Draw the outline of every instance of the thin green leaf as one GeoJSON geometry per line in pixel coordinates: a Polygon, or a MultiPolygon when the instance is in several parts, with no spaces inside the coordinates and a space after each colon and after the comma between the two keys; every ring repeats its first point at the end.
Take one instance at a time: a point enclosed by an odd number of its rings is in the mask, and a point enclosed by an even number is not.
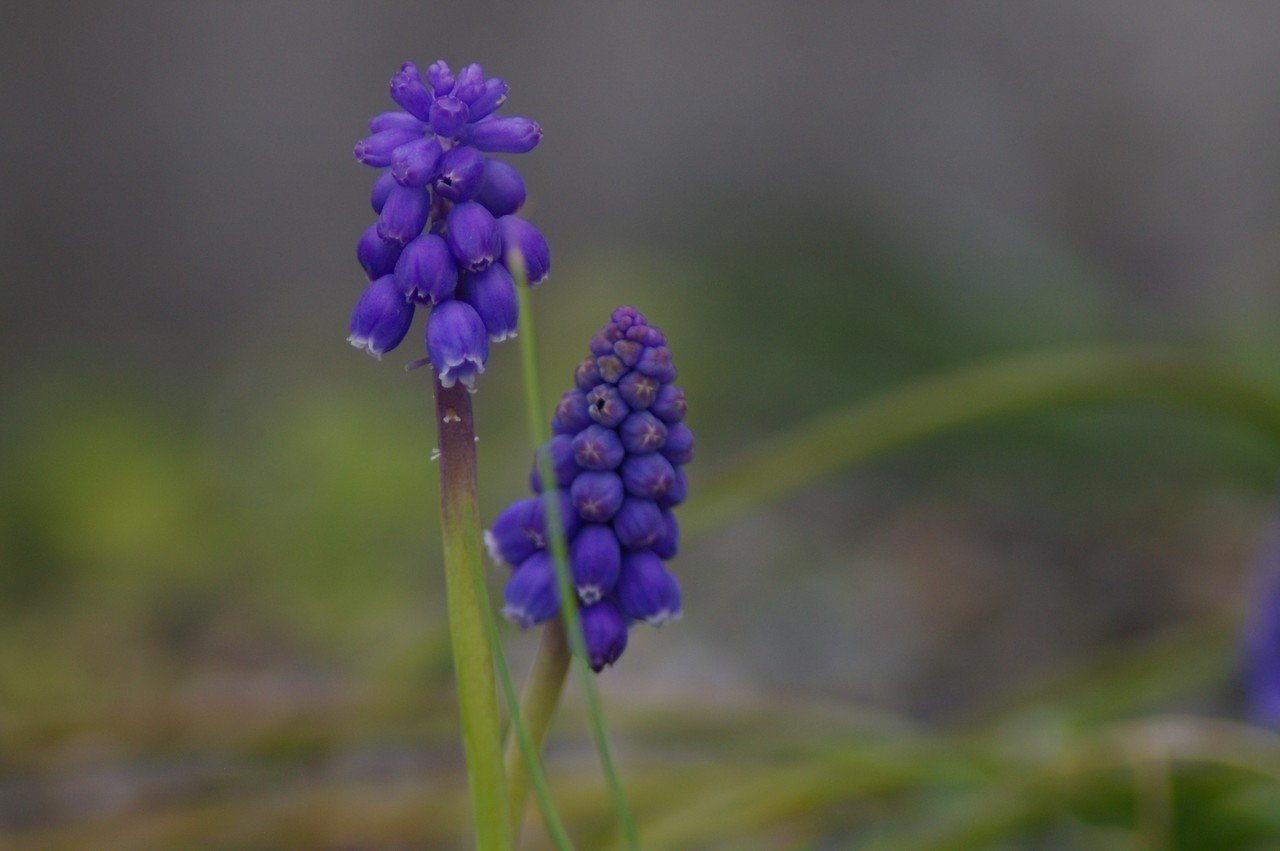
{"type": "Polygon", "coordinates": [[[1280,391],[1248,379],[1202,355],[1155,349],[1102,348],[1017,356],[975,366],[964,367],[848,406],[791,429],[728,467],[729,471],[700,488],[700,499],[689,505],[681,522],[686,534],[699,534],[791,494],[805,486],[851,468],[870,459],[944,433],[1003,416],[1053,408],[1139,400],[1236,418],[1280,441],[1280,391]]]}
{"type": "MultiPolygon", "coordinates": [[[[636,827],[620,781],[605,727],[602,702],[587,660],[587,653],[579,616],[576,597],[568,568],[566,548],[557,500],[549,489],[544,498],[550,552],[555,566],[563,620],[572,655],[572,664],[579,678],[587,704],[588,716],[595,746],[607,784],[623,842],[632,851],[639,848],[636,827]]],[[[526,274],[518,257],[509,257],[512,273],[515,278],[520,310],[518,324],[525,393],[531,432],[544,482],[555,479],[549,460],[540,449],[549,439],[549,428],[544,418],[541,388],[536,365],[536,342],[526,274]]]]}

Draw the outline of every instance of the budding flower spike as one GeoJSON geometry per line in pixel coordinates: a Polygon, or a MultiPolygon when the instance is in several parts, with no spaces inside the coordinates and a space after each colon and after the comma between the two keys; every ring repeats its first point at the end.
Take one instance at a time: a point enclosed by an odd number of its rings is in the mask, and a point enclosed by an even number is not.
{"type": "Polygon", "coordinates": [[[543,130],[528,118],[497,116],[509,89],[501,78],[485,78],[481,66],[471,63],[454,74],[444,61],[436,61],[423,74],[408,61],[390,79],[390,97],[401,109],[381,113],[369,121],[369,135],[354,146],[356,160],[380,170],[369,199],[377,218],[360,237],[355,253],[370,282],[351,316],[349,343],[379,358],[398,346],[407,334],[417,308],[430,311],[424,336],[428,359],[446,388],[458,381],[470,389],[486,366],[490,342],[500,342],[515,335],[518,313],[515,283],[504,258],[513,254],[522,257],[530,286],[541,284],[550,270],[550,254],[545,239],[533,225],[516,215],[526,198],[525,184],[515,167],[492,154],[520,154],[534,149],[543,130]]]}
{"type": "MultiPolygon", "coordinates": [[[[590,355],[575,369],[575,388],[562,396],[552,420],[553,437],[540,450],[555,481],[544,481],[536,456],[530,483],[535,494],[552,491],[558,495],[569,569],[579,606],[589,665],[597,672],[616,662],[627,646],[628,627],[640,621],[656,627],[681,615],[680,587],[664,563],[677,553],[679,530],[671,510],[685,498],[685,480],[681,468],[693,459],[693,435],[683,423],[686,407],[662,332],[631,306],[615,309],[610,322],[590,341],[590,355]]],[[[559,611],[542,499],[526,497],[500,513],[485,536],[491,558],[513,570],[504,592],[504,617],[524,628],[546,621],[559,611]]]]}

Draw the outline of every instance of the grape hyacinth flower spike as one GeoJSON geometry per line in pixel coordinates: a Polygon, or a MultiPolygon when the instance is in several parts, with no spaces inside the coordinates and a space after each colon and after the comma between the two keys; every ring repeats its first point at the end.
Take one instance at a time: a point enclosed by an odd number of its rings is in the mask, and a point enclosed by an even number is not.
{"type": "MultiPolygon", "coordinates": [[[[541,128],[530,119],[497,115],[509,88],[501,78],[486,78],[480,66],[472,63],[455,73],[441,60],[421,72],[407,62],[391,77],[389,93],[397,108],[374,116],[353,151],[358,161],[378,170],[369,198],[375,218],[357,239],[355,255],[369,282],[350,316],[348,342],[378,358],[397,347],[409,332],[416,312],[427,311],[423,340],[432,370],[441,494],[442,547],[448,620],[477,845],[482,848],[512,848],[513,834],[506,792],[495,684],[497,671],[510,690],[479,555],[480,532],[476,490],[476,439],[469,393],[486,367],[491,344],[515,335],[521,298],[507,262],[521,262],[531,284],[541,283],[549,268],[549,250],[539,231],[517,215],[526,198],[526,186],[514,167],[497,155],[528,153],[541,139],[541,128]]],[[[538,621],[554,612],[559,604],[554,592],[537,604],[527,596],[527,618],[538,621]]],[[[534,531],[542,516],[535,506],[528,517],[512,518],[513,536],[534,531]]],[[[535,562],[521,578],[534,592],[542,577],[535,562]]],[[[592,630],[606,633],[611,624],[599,618],[592,630]]],[[[539,800],[553,821],[554,814],[548,797],[539,800]]],[[[515,705],[514,690],[507,692],[508,704],[515,705]]],[[[553,571],[543,552],[544,572],[553,571]]]]}
{"type": "MultiPolygon", "coordinates": [[[[575,387],[562,397],[552,422],[553,438],[541,448],[555,481],[544,481],[536,459],[530,483],[535,493],[557,492],[568,550],[568,565],[578,602],[589,664],[597,672],[617,661],[627,645],[628,627],[640,621],[656,627],[681,615],[680,587],[665,565],[678,551],[679,529],[672,511],[684,498],[684,467],[693,457],[693,435],[683,423],[686,409],[684,393],[673,382],[677,376],[662,332],[631,307],[615,309],[610,322],[590,341],[590,354],[575,370],[575,387]]],[[[485,538],[492,559],[513,569],[504,593],[504,616],[522,627],[544,622],[557,613],[559,604],[547,549],[547,532],[539,498],[516,501],[498,516],[485,538]]]]}
{"type": "Polygon", "coordinates": [[[436,61],[423,74],[408,61],[391,77],[389,94],[399,109],[382,113],[369,120],[369,135],[354,146],[356,160],[380,170],[369,199],[377,218],[359,238],[356,255],[370,282],[351,316],[349,343],[378,357],[398,346],[409,330],[416,308],[429,310],[424,338],[428,357],[439,379],[448,387],[459,382],[471,389],[487,362],[489,345],[515,335],[518,311],[514,280],[505,258],[514,253],[522,258],[530,286],[541,284],[550,270],[550,254],[545,239],[532,224],[516,215],[526,198],[526,186],[515,167],[493,154],[520,154],[532,150],[541,139],[542,128],[530,119],[497,115],[509,89],[501,78],[486,78],[480,65],[469,64],[455,74],[444,61],[436,61]]]}

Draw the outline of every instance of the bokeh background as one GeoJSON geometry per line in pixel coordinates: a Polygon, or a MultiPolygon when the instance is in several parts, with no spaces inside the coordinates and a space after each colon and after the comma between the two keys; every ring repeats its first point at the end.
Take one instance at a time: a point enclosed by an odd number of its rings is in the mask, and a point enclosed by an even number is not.
{"type": "MultiPolygon", "coordinates": [[[[967,365],[1033,352],[1160,346],[1215,360],[1263,388],[1279,389],[1280,7],[1265,4],[1086,0],[1077,3],[655,2],[640,4],[5,3],[0,10],[0,845],[17,848],[466,848],[467,821],[444,621],[427,378],[399,367],[418,355],[419,331],[381,364],[345,345],[347,315],[363,284],[354,242],[369,220],[369,173],[349,156],[401,60],[479,61],[513,85],[505,112],[538,119],[546,136],[520,164],[531,194],[525,211],[553,246],[553,278],[535,294],[544,385],[557,393],[614,305],[635,304],[669,333],[700,445],[685,512],[694,528],[674,566],[686,591],[683,621],[636,634],[620,665],[599,677],[626,780],[654,848],[995,847],[1280,847],[1277,741],[1243,726],[1236,638],[1280,464],[1278,434],[1228,416],[1140,401],[1061,407],[969,425],[814,479],[798,491],[702,522],[697,498],[825,415],[967,365]],[[1093,753],[1164,755],[1085,771],[1093,753]],[[1204,760],[1167,756],[1188,741],[1205,746],[1204,760]]],[[[514,345],[497,347],[476,399],[485,518],[525,491],[529,454],[514,345]]],[[[573,686],[547,752],[553,788],[584,847],[606,847],[612,829],[573,686]]],[[[524,672],[537,639],[510,629],[504,636],[514,671],[524,672]]]]}

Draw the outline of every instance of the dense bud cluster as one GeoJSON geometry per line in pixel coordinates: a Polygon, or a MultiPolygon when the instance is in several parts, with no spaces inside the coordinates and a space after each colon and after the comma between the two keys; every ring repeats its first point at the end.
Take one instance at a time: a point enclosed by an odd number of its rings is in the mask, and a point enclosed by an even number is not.
{"type": "MultiPolygon", "coordinates": [[[[627,645],[628,627],[641,620],[656,627],[681,615],[680,587],[663,563],[677,553],[679,530],[671,510],[685,499],[686,481],[681,467],[693,459],[693,435],[683,423],[686,408],[684,393],[672,383],[677,377],[663,333],[630,306],[614,310],[610,323],[590,341],[591,354],[575,371],[575,388],[562,396],[552,420],[553,437],[543,448],[555,481],[544,481],[536,457],[530,484],[535,493],[555,492],[567,543],[569,566],[579,603],[590,664],[596,672],[616,661],[627,645]]],[[[514,567],[504,594],[504,616],[524,628],[545,621],[559,610],[554,567],[547,551],[547,528],[543,499],[534,497],[514,502],[496,518],[485,539],[494,561],[514,567]]]]}
{"type": "Polygon", "coordinates": [[[378,217],[359,238],[356,255],[370,282],[356,305],[349,326],[351,344],[377,357],[397,346],[408,332],[417,305],[430,309],[425,336],[427,354],[445,387],[460,381],[470,386],[485,367],[489,344],[514,336],[519,309],[510,268],[518,256],[531,286],[541,283],[549,273],[549,248],[536,227],[514,215],[525,201],[525,186],[515,167],[486,154],[527,152],[537,145],[543,131],[531,119],[496,116],[509,88],[500,78],[485,79],[480,65],[470,64],[454,75],[443,61],[435,62],[422,74],[408,62],[390,79],[390,96],[402,109],[379,114],[369,121],[370,135],[356,144],[354,153],[358,161],[382,170],[372,189],[371,204],[378,217]]]}

